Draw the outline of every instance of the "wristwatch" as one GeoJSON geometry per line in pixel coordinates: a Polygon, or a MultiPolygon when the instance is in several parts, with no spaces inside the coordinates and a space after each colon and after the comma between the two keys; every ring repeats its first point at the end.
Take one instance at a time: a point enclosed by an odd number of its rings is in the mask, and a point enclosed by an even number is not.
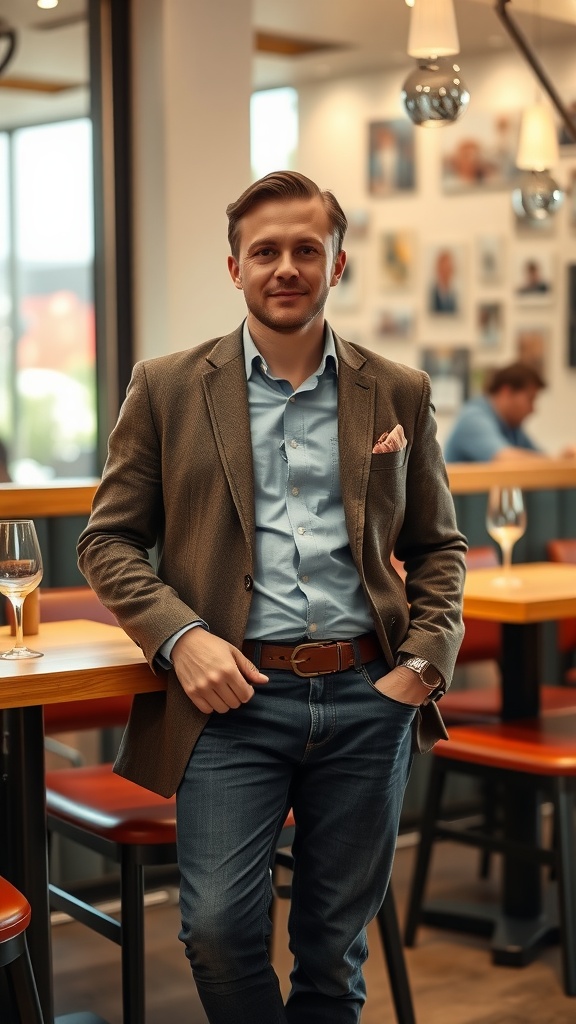
{"type": "Polygon", "coordinates": [[[430,698],[435,699],[441,696],[445,691],[445,686],[443,678],[436,668],[429,662],[423,658],[406,654],[401,654],[397,660],[397,664],[411,669],[418,674],[422,682],[430,692],[430,698]]]}

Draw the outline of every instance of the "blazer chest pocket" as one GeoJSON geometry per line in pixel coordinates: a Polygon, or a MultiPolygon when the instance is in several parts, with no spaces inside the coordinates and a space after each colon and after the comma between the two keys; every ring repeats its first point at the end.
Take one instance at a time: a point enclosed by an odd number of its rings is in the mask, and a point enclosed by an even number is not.
{"type": "Polygon", "coordinates": [[[392,470],[396,470],[403,467],[407,459],[408,445],[403,448],[404,449],[388,452],[372,454],[371,461],[370,472],[392,470]]]}

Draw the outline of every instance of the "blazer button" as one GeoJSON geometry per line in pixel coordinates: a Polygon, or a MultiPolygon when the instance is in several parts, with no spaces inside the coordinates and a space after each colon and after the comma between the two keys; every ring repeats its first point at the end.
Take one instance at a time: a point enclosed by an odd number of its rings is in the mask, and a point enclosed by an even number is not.
{"type": "Polygon", "coordinates": [[[244,578],[244,582],[245,590],[250,592],[253,588],[253,579],[250,574],[246,574],[244,578]]]}

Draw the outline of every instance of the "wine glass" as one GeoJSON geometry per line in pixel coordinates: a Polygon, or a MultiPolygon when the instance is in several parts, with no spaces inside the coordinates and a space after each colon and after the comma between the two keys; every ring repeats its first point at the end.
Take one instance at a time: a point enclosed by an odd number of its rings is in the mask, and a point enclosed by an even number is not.
{"type": "Polygon", "coordinates": [[[16,639],[13,649],[0,654],[1,659],[20,659],[41,657],[43,653],[31,650],[25,646],[23,639],[22,610],[25,598],[40,583],[43,574],[42,557],[33,520],[16,520],[14,521],[0,521],[0,593],[8,597],[13,607],[16,626],[16,639]]]}
{"type": "Polygon", "coordinates": [[[488,532],[501,548],[503,574],[493,580],[498,585],[519,585],[519,580],[510,573],[512,550],[516,542],[524,533],[526,529],[526,513],[521,489],[513,487],[493,487],[489,494],[486,523],[488,532]]]}

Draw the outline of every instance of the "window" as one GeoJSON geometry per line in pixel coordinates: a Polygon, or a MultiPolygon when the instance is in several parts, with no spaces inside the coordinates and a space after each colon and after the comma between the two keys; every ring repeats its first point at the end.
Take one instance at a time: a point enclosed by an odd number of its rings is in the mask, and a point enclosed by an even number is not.
{"type": "MultiPolygon", "coordinates": [[[[11,150],[12,181],[3,189],[0,169],[0,197],[12,194],[12,246],[0,235],[0,326],[4,306],[11,311],[12,329],[4,327],[6,337],[0,351],[2,378],[10,392],[2,402],[0,429],[8,444],[12,477],[19,483],[55,477],[96,476],[96,393],[93,273],[94,252],[93,231],[92,136],[90,119],[79,119],[18,129],[4,136],[5,148],[11,150]],[[3,275],[4,266],[12,269],[3,275]]],[[[0,149],[0,168],[9,166],[0,149]]]]}
{"type": "Polygon", "coordinates": [[[297,91],[290,87],[256,91],[251,98],[251,162],[254,181],[274,170],[292,169],[295,163],[298,140],[298,112],[297,91]]]}

